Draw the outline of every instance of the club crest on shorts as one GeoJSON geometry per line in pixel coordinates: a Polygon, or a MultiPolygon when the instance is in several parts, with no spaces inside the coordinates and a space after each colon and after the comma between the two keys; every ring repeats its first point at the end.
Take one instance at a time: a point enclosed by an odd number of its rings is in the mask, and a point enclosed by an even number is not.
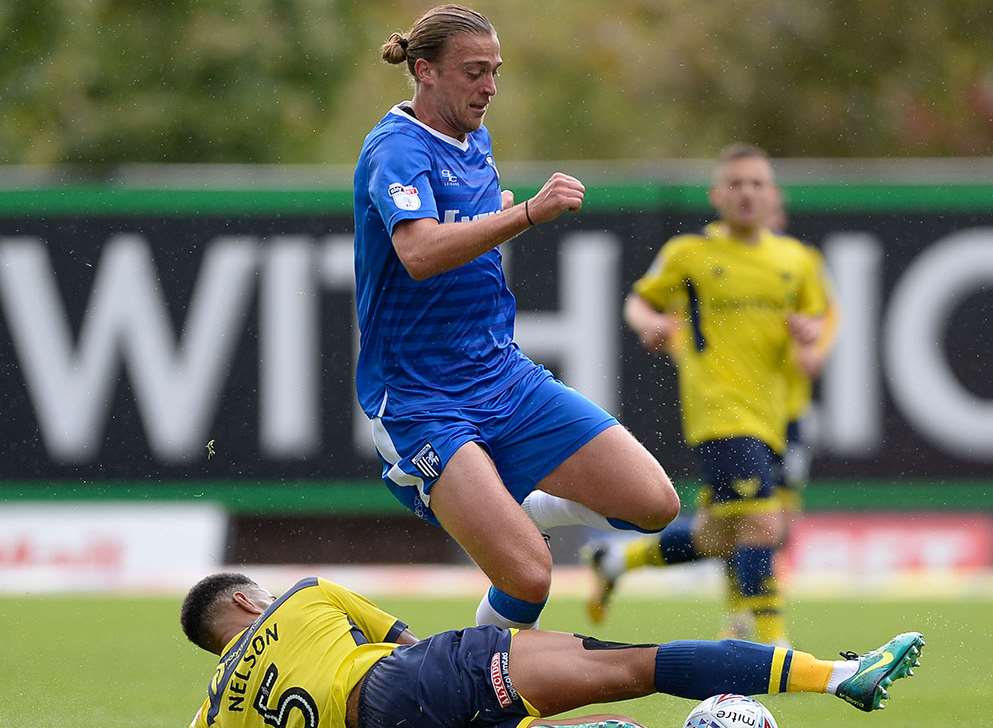
{"type": "Polygon", "coordinates": [[[431,478],[436,478],[440,476],[441,464],[440,458],[430,443],[426,443],[411,459],[411,463],[425,476],[431,478]]]}
{"type": "Polygon", "coordinates": [[[414,186],[406,186],[399,183],[391,183],[388,188],[388,192],[394,203],[399,209],[412,211],[417,210],[421,207],[421,200],[419,196],[418,189],[414,186]]]}

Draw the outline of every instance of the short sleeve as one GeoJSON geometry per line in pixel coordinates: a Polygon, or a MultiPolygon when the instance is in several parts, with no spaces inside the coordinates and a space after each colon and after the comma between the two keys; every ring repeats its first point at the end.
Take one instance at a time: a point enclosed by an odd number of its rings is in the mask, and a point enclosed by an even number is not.
{"type": "Polygon", "coordinates": [[[673,240],[664,245],[655,258],[650,268],[633,286],[633,291],[659,311],[667,310],[674,307],[674,297],[684,278],[684,274],[679,268],[677,251],[678,247],[673,240]]]}
{"type": "Polygon", "coordinates": [[[370,151],[369,158],[368,194],[391,236],[397,223],[409,219],[431,218],[439,219],[435,198],[430,184],[431,158],[427,148],[415,137],[399,133],[394,133],[385,137],[370,151]]]}
{"type": "Polygon", "coordinates": [[[344,611],[352,623],[356,625],[371,642],[394,642],[408,626],[397,618],[378,608],[364,597],[338,584],[319,578],[318,583],[330,601],[344,611]]]}

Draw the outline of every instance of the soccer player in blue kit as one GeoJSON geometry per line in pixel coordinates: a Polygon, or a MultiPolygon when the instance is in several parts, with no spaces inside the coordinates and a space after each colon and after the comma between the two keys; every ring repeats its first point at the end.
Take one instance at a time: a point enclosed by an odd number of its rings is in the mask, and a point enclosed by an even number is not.
{"type": "Polygon", "coordinates": [[[414,99],[393,106],[365,138],[354,176],[356,298],[361,336],[356,388],[383,464],[383,479],[398,500],[428,522],[444,527],[493,583],[477,609],[476,623],[521,628],[535,627],[549,593],[552,561],[541,531],[558,525],[583,524],[605,528],[658,532],[679,513],[679,500],[668,477],[653,456],[612,416],[526,357],[513,341],[515,302],[504,277],[498,246],[530,228],[581,208],[585,190],[579,179],[555,172],[534,197],[515,205],[510,191],[501,192],[490,136],[482,121],[496,90],[496,76],[502,61],[498,36],[485,16],[455,4],[429,9],[406,34],[393,33],[383,47],[383,59],[392,64],[406,63],[415,85],[414,99]]]}

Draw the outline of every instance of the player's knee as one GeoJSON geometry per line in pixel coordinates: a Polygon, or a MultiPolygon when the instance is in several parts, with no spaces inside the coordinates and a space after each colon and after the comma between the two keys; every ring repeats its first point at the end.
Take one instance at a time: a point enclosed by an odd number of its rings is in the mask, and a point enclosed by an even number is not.
{"type": "Polygon", "coordinates": [[[651,531],[661,531],[679,515],[681,506],[680,499],[668,477],[662,472],[656,487],[652,489],[652,495],[637,523],[640,528],[651,531]]]}
{"type": "Polygon", "coordinates": [[[739,531],[737,540],[738,544],[762,547],[777,548],[783,544],[785,532],[785,521],[778,512],[774,514],[763,514],[744,518],[743,527],[739,531]]]}
{"type": "Polygon", "coordinates": [[[539,558],[518,568],[512,576],[509,592],[512,596],[527,602],[536,603],[544,602],[548,598],[551,582],[551,570],[552,564],[550,556],[547,551],[543,558],[539,558]]]}

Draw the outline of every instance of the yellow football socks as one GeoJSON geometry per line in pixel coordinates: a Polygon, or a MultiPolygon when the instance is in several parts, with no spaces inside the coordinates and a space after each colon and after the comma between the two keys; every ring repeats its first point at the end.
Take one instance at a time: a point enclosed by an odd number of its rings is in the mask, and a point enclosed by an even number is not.
{"type": "MultiPolygon", "coordinates": [[[[835,661],[819,660],[811,654],[794,650],[789,668],[787,687],[787,692],[825,692],[830,678],[835,665],[835,661]]],[[[780,651],[786,652],[785,648],[777,648],[774,658],[774,666],[780,651]]]]}
{"type": "Polygon", "coordinates": [[[661,566],[665,565],[660,546],[659,536],[655,535],[631,540],[624,545],[625,569],[629,570],[649,566],[661,566]]]}

